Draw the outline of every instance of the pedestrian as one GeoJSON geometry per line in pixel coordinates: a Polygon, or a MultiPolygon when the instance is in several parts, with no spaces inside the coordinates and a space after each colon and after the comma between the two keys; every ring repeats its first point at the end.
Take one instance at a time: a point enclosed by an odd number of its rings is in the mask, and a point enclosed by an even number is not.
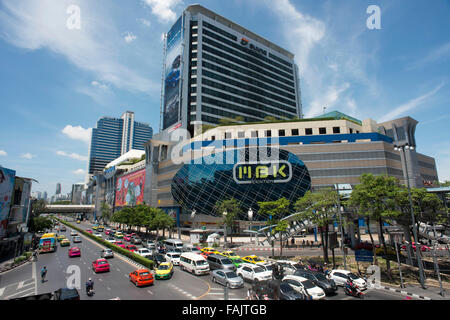
{"type": "Polygon", "coordinates": [[[306,246],[309,247],[309,240],[306,240],[306,246]]]}
{"type": "Polygon", "coordinates": [[[291,239],[291,244],[294,245],[295,245],[295,240],[293,236],[291,239]]]}
{"type": "Polygon", "coordinates": [[[41,278],[42,284],[45,280],[45,277],[47,273],[47,269],[45,265],[41,270],[41,278]]]}
{"type": "Polygon", "coordinates": [[[303,238],[302,242],[302,246],[304,249],[305,245],[305,240],[303,238]]]}

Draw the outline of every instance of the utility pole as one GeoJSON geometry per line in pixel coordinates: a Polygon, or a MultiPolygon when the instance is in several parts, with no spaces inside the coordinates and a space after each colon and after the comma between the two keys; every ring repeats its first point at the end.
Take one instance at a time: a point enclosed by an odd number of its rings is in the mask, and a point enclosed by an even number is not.
{"type": "MultiPolygon", "coordinates": [[[[344,269],[347,269],[346,258],[346,250],[344,250],[344,233],[342,221],[342,217],[341,210],[342,212],[343,208],[342,206],[342,211],[341,209],[339,188],[339,184],[336,184],[337,195],[337,199],[339,220],[341,236],[341,250],[343,251],[344,259],[344,269]]],[[[334,255],[334,250],[333,253],[334,255]]]]}

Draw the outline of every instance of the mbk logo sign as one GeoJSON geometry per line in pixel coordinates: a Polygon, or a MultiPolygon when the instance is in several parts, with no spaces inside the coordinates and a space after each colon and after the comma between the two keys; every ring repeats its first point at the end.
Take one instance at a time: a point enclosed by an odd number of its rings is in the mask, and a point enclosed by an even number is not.
{"type": "Polygon", "coordinates": [[[245,38],[242,38],[240,43],[242,44],[240,45],[247,45],[249,41],[245,38]]]}
{"type": "Polygon", "coordinates": [[[292,177],[292,168],[290,163],[286,161],[279,161],[275,162],[262,163],[258,162],[243,162],[235,164],[233,170],[233,177],[236,183],[240,184],[259,183],[284,183],[290,181],[292,177]]]}

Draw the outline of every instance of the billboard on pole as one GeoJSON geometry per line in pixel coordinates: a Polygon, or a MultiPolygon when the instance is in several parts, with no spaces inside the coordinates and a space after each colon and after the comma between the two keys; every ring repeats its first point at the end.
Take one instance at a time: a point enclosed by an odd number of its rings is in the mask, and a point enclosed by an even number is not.
{"type": "Polygon", "coordinates": [[[12,196],[14,188],[15,178],[15,171],[6,168],[0,167],[0,238],[4,237],[6,234],[9,213],[12,200],[12,196]]]}
{"type": "Polygon", "coordinates": [[[164,102],[163,125],[163,130],[171,126],[179,121],[181,94],[181,74],[182,70],[181,65],[181,61],[183,50],[182,44],[183,40],[183,16],[181,16],[175,23],[167,34],[166,41],[166,49],[164,77],[164,102]]]}
{"type": "Polygon", "coordinates": [[[145,179],[145,169],[142,169],[122,176],[117,179],[116,190],[116,197],[115,206],[119,207],[128,206],[133,206],[143,204],[144,191],[145,179]]]}

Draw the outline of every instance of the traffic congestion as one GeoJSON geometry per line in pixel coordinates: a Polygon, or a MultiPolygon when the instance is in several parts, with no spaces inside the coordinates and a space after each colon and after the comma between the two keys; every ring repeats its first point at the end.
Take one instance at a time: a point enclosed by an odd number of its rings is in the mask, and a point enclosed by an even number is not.
{"type": "MultiPolygon", "coordinates": [[[[358,299],[376,296],[376,291],[372,290],[367,280],[348,270],[331,270],[322,265],[309,261],[278,260],[252,254],[240,255],[238,250],[221,249],[213,247],[202,247],[182,242],[178,239],[147,239],[141,234],[89,222],[64,218],[67,227],[61,222],[55,222],[54,229],[42,235],[40,240],[38,261],[49,260],[56,254],[58,261],[62,250],[68,258],[65,268],[88,255],[89,263],[83,260],[84,268],[90,268],[88,275],[82,279],[78,292],[79,299],[165,299],[169,296],[174,299],[287,300],[321,300],[358,299]],[[105,247],[73,229],[71,225],[81,229],[114,245],[154,262],[154,268],[146,268],[112,249],[105,247]],[[105,296],[104,284],[108,288],[105,296]],[[125,288],[124,279],[128,284],[125,288]],[[112,287],[120,289],[115,291],[112,287]],[[116,276],[119,271],[121,276],[116,276]]],[[[66,283],[59,283],[59,287],[66,288],[66,283]]]]}

